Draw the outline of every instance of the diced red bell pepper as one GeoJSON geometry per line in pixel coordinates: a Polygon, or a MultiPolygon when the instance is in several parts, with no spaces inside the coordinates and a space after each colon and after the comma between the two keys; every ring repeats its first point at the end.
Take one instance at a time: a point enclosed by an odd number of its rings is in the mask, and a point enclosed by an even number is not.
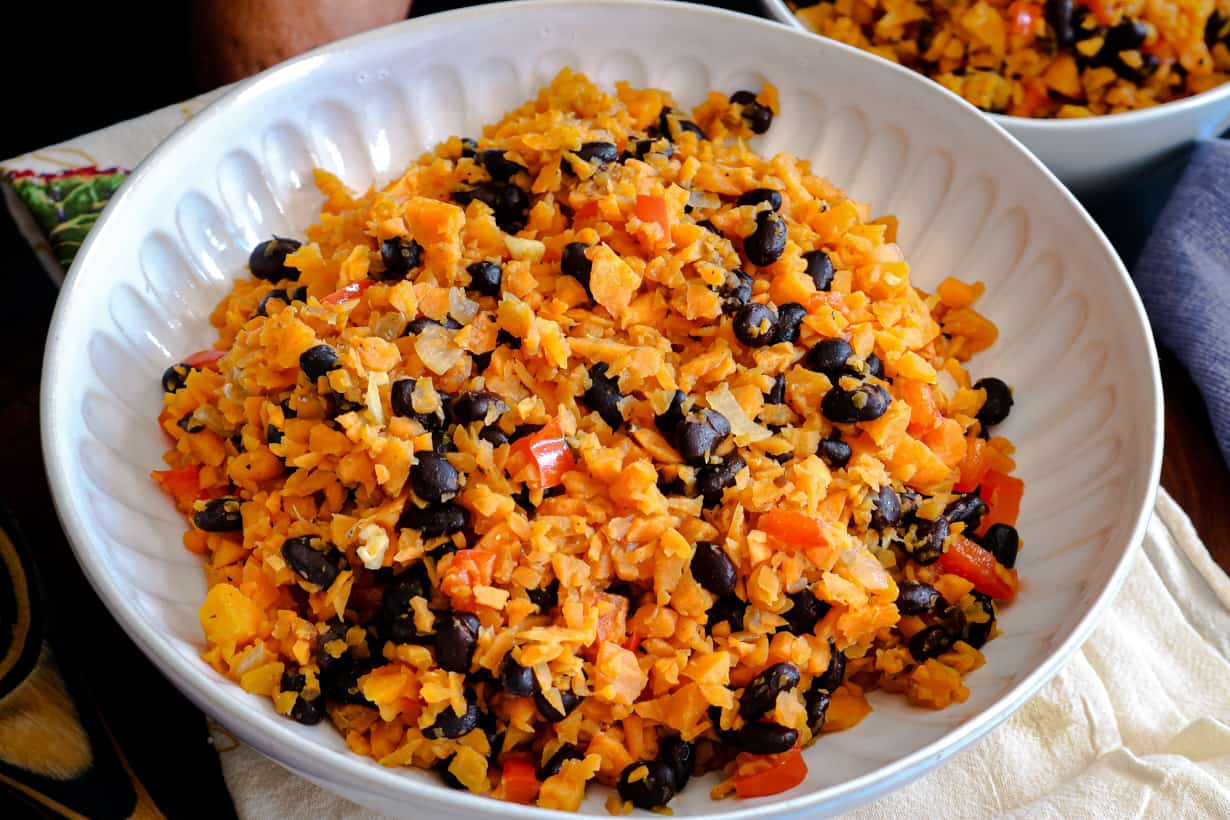
{"type": "Polygon", "coordinates": [[[374,284],[374,280],[367,279],[352,283],[346,286],[329,294],[321,299],[322,304],[335,305],[353,298],[357,298],[364,291],[369,287],[374,284]]]}
{"type": "Polygon", "coordinates": [[[1034,34],[1034,24],[1042,15],[1042,10],[1039,5],[1021,0],[1017,0],[1007,7],[1007,16],[1011,34],[1024,37],[1034,34]]]}
{"type": "Polygon", "coordinates": [[[598,215],[599,209],[597,201],[590,201],[574,212],[573,217],[574,223],[580,221],[594,218],[598,215]]]}
{"type": "Polygon", "coordinates": [[[980,485],[990,468],[991,454],[985,440],[975,436],[967,438],[967,449],[965,457],[958,466],[960,476],[954,487],[957,492],[967,493],[972,491],[980,485]]]}
{"type": "Polygon", "coordinates": [[[531,478],[537,489],[544,490],[561,484],[563,476],[575,467],[575,461],[570,448],[563,436],[558,420],[553,420],[537,432],[517,440],[512,446],[513,453],[521,453],[528,457],[533,468],[531,478]]]}
{"type": "Polygon", "coordinates": [[[946,572],[958,575],[973,584],[976,590],[999,600],[1012,601],[1015,597],[1019,587],[1019,579],[1016,571],[1004,568],[990,552],[962,535],[955,535],[950,539],[947,550],[939,558],[938,565],[946,572]]]}
{"type": "Polygon", "coordinates": [[[989,469],[981,481],[979,493],[988,506],[990,511],[983,519],[979,533],[986,532],[993,524],[1002,523],[1015,526],[1017,522],[1024,490],[1024,482],[1019,478],[989,469]]]}
{"type": "Polygon", "coordinates": [[[540,787],[533,764],[524,758],[516,757],[509,757],[504,761],[501,772],[501,782],[504,800],[524,804],[532,803],[538,792],[540,787]]]}
{"type": "Polygon", "coordinates": [[[201,468],[198,464],[176,469],[156,470],[151,472],[151,478],[178,501],[183,500],[190,502],[196,500],[200,491],[200,474],[201,468]]]}
{"type": "Polygon", "coordinates": [[[777,756],[776,766],[735,779],[736,794],[741,798],[750,798],[778,794],[802,783],[808,771],[800,749],[796,748],[777,756]]]}
{"type": "Polygon", "coordinates": [[[477,585],[491,585],[496,558],[495,553],[485,549],[472,548],[456,552],[440,583],[441,590],[447,595],[452,596],[464,589],[468,590],[477,585]]]}
{"type": "Polygon", "coordinates": [[[664,239],[670,239],[670,221],[666,201],[660,197],[638,195],[635,204],[635,214],[643,222],[656,222],[661,228],[664,239]]]}
{"type": "Polygon", "coordinates": [[[198,369],[202,368],[219,360],[226,355],[228,351],[222,350],[211,349],[196,352],[183,359],[182,363],[198,369]]]}
{"type": "Polygon", "coordinates": [[[774,509],[763,514],[757,524],[757,528],[785,543],[801,548],[825,546],[829,543],[818,520],[803,513],[794,510],[774,509]]]}

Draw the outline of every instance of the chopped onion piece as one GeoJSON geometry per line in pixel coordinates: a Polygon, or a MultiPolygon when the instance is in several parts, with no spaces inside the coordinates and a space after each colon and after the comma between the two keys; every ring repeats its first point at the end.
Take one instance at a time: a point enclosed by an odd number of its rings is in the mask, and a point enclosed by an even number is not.
{"type": "Polygon", "coordinates": [[[467,298],[463,290],[457,287],[452,287],[449,291],[449,313],[454,319],[463,324],[469,323],[477,313],[479,308],[479,304],[467,298]]]}
{"type": "Polygon", "coordinates": [[[753,421],[744,411],[725,383],[716,389],[708,392],[705,397],[709,408],[721,413],[730,424],[732,434],[738,444],[742,445],[767,439],[773,435],[771,431],[753,421]]]}
{"type": "Polygon", "coordinates": [[[545,244],[538,240],[523,238],[504,234],[503,240],[510,254],[514,259],[530,261],[535,263],[540,261],[545,253],[545,244]]]}
{"type": "Polygon", "coordinates": [[[415,351],[426,367],[434,373],[441,375],[449,371],[460,359],[464,354],[463,350],[455,345],[450,334],[445,328],[438,326],[428,326],[419,334],[415,344],[415,351]]]}

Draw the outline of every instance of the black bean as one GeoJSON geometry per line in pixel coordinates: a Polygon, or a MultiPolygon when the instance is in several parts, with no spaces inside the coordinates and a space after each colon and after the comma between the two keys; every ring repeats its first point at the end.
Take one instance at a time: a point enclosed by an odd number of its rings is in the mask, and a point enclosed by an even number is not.
{"type": "Polygon", "coordinates": [[[417,463],[410,468],[410,483],[415,493],[425,501],[436,502],[447,500],[456,495],[460,488],[458,470],[442,455],[430,452],[421,452],[416,454],[417,463]]]}
{"type": "Polygon", "coordinates": [[[287,290],[280,288],[275,288],[263,297],[257,308],[255,316],[268,316],[268,306],[271,301],[280,301],[288,306],[292,302],[287,290]]]}
{"type": "Polygon", "coordinates": [[[974,385],[974,389],[983,389],[986,395],[986,399],[976,416],[985,429],[1005,421],[1008,416],[1013,405],[1013,399],[1011,390],[1006,383],[997,378],[989,377],[977,381],[974,385]]]}
{"type": "Polygon", "coordinates": [[[482,295],[491,296],[499,296],[502,279],[502,269],[497,262],[483,260],[470,264],[467,268],[470,278],[468,288],[482,295]]]}
{"type": "Polygon", "coordinates": [[[941,595],[932,585],[919,581],[903,580],[898,585],[899,589],[896,605],[901,615],[920,615],[929,614],[937,610],[942,603],[941,595]]]}
{"type": "Polygon", "coordinates": [[[744,240],[744,254],[749,261],[758,266],[766,266],[778,260],[784,251],[788,235],[786,224],[779,215],[772,211],[761,211],[756,216],[756,227],[752,234],[744,240]]]}
{"type": "Polygon", "coordinates": [[[788,342],[793,343],[797,342],[800,336],[802,319],[809,313],[804,306],[798,303],[791,302],[781,305],[778,309],[778,318],[775,336],[772,343],[788,342]]]}
{"type": "Polygon", "coordinates": [[[734,742],[741,751],[762,755],[783,753],[793,748],[798,739],[798,731],[770,722],[748,722],[735,735],[734,742]]]}
{"type": "Polygon", "coordinates": [[[947,519],[950,525],[958,523],[964,523],[966,532],[973,532],[979,528],[982,517],[989,512],[989,508],[983,499],[976,493],[969,493],[950,502],[944,510],[943,517],[947,519]]]}
{"type": "Polygon", "coordinates": [[[730,424],[723,415],[712,409],[701,409],[678,425],[675,432],[675,445],[685,462],[693,466],[702,466],[708,463],[717,447],[726,439],[730,432],[730,424]]]}
{"type": "Polygon", "coordinates": [[[747,602],[732,594],[717,599],[707,614],[706,631],[711,633],[716,625],[723,622],[730,624],[731,632],[737,632],[742,630],[744,626],[744,618],[747,607],[747,602]]]}
{"type": "Polygon", "coordinates": [[[301,243],[293,239],[279,237],[275,235],[272,239],[261,242],[251,252],[249,258],[249,268],[254,276],[263,280],[275,282],[285,279],[297,281],[300,274],[298,270],[285,264],[286,256],[301,247],[301,243]]]}
{"type": "Polygon", "coordinates": [[[638,140],[631,144],[631,150],[625,152],[624,157],[630,157],[643,160],[647,156],[652,153],[660,154],[666,158],[670,158],[673,154],[674,148],[668,138],[638,140]]]}
{"type": "Polygon", "coordinates": [[[833,469],[841,469],[847,465],[852,456],[852,447],[838,437],[822,439],[819,444],[817,452],[826,465],[833,469]]]}
{"type": "Polygon", "coordinates": [[[836,690],[844,681],[846,670],[846,656],[837,650],[834,642],[830,637],[829,646],[831,655],[829,664],[824,673],[813,680],[813,688],[825,690],[831,692],[836,690]]]}
{"type": "Polygon", "coordinates": [[[346,413],[362,411],[365,407],[365,404],[346,399],[343,395],[335,393],[330,393],[325,396],[326,404],[325,414],[327,419],[334,419],[346,413]]]}
{"type": "Polygon", "coordinates": [[[399,237],[392,237],[383,241],[381,245],[381,255],[384,266],[384,270],[380,277],[386,281],[403,277],[421,264],[423,248],[416,240],[399,237]]]}
{"type": "Polygon", "coordinates": [[[444,535],[451,535],[462,530],[471,525],[472,520],[469,510],[454,502],[450,502],[421,508],[409,502],[398,521],[398,527],[418,530],[424,540],[435,538],[444,535]]]}
{"type": "Polygon", "coordinates": [[[236,497],[227,496],[206,501],[201,508],[195,510],[193,517],[194,524],[198,529],[210,532],[232,532],[242,530],[243,526],[241,511],[241,500],[236,497]]]}
{"type": "Polygon", "coordinates": [[[564,711],[560,712],[548,701],[535,681],[535,690],[533,696],[534,702],[541,716],[549,722],[556,723],[561,721],[575,710],[582,700],[570,688],[558,689],[564,711]]]}
{"type": "Polygon", "coordinates": [[[279,682],[278,687],[284,692],[299,692],[304,691],[304,686],[308,685],[308,676],[290,670],[289,666],[282,673],[282,681],[279,682]]]}
{"type": "Polygon", "coordinates": [[[296,699],[289,714],[292,719],[303,725],[315,725],[322,721],[325,714],[324,703],[324,698],[319,696],[313,699],[307,699],[301,693],[296,699]]]}
{"type": "Polygon", "coordinates": [[[786,378],[784,374],[778,374],[775,378],[772,386],[766,397],[765,402],[768,404],[784,405],[785,399],[786,378]]]}
{"type": "Polygon", "coordinates": [[[736,201],[736,206],[752,206],[757,205],[763,202],[767,202],[773,211],[779,211],[782,205],[782,197],[780,192],[776,190],[765,188],[756,188],[743,193],[736,201]]]}
{"type": "Polygon", "coordinates": [[[1137,49],[1144,43],[1148,33],[1148,28],[1141,20],[1125,19],[1110,28],[1105,37],[1102,51],[1109,56],[1114,56],[1120,51],[1137,49]]]}
{"type": "Polygon", "coordinates": [[[730,102],[742,105],[742,116],[748,123],[750,128],[754,134],[763,134],[770,128],[773,118],[773,111],[759,102],[755,93],[747,90],[740,90],[731,95],[730,102]]]}
{"type": "Polygon", "coordinates": [[[879,532],[888,528],[897,526],[901,519],[901,507],[899,497],[890,485],[886,484],[879,488],[873,502],[873,507],[870,522],[871,527],[879,532]]]}
{"type": "Polygon", "coordinates": [[[538,776],[541,781],[560,773],[564,762],[571,760],[582,760],[587,756],[575,746],[568,743],[563,743],[542,766],[538,776]]]}
{"type": "Polygon", "coordinates": [[[195,412],[189,412],[180,418],[176,423],[179,428],[185,432],[192,434],[202,432],[205,428],[205,424],[196,418],[195,412]]]}
{"type": "Polygon", "coordinates": [[[1207,20],[1204,36],[1206,45],[1212,48],[1219,41],[1230,40],[1230,17],[1225,16],[1215,8],[1207,20]]]}
{"type": "Polygon", "coordinates": [[[728,311],[737,309],[741,306],[748,303],[751,298],[753,290],[753,281],[750,275],[740,269],[736,269],[727,273],[727,280],[718,291],[719,295],[723,297],[723,308],[728,311]]]}
{"type": "Polygon", "coordinates": [[[331,371],[341,367],[337,352],[330,346],[326,344],[318,344],[308,349],[301,354],[299,360],[301,369],[305,376],[314,384],[322,376],[331,371]]]}
{"type": "Polygon", "coordinates": [[[967,626],[967,619],[963,608],[958,604],[949,605],[945,602],[940,603],[944,606],[939,613],[936,623],[941,626],[953,636],[954,640],[964,633],[967,626]]]}
{"type": "Polygon", "coordinates": [[[690,563],[690,568],[693,576],[702,587],[720,598],[734,593],[737,579],[737,571],[733,562],[722,547],[710,542],[699,542],[690,563]]]}
{"type": "Polygon", "coordinates": [[[872,353],[864,359],[867,374],[876,378],[885,379],[883,363],[876,354],[872,353]]]}
{"type": "Polygon", "coordinates": [[[468,391],[459,395],[450,405],[451,414],[455,421],[462,424],[468,424],[480,421],[485,421],[491,408],[503,406],[498,396],[488,391],[468,391]]]}
{"type": "Polygon", "coordinates": [[[272,424],[268,424],[266,428],[266,441],[268,445],[281,444],[284,438],[284,433],[272,424]]]}
{"type": "Polygon", "coordinates": [[[481,182],[469,188],[456,190],[451,195],[453,201],[464,206],[475,200],[481,201],[493,210],[498,226],[507,233],[516,233],[524,227],[528,218],[529,198],[525,191],[511,183],[499,181],[481,182]]]}
{"type": "Polygon", "coordinates": [[[322,695],[330,701],[346,704],[371,705],[359,686],[359,679],[384,663],[382,657],[378,662],[375,658],[357,659],[346,653],[321,670],[320,680],[322,695]]]}
{"type": "Polygon", "coordinates": [[[455,330],[460,329],[461,325],[450,316],[446,316],[443,322],[432,319],[424,316],[420,316],[410,321],[407,325],[403,335],[407,336],[420,334],[429,327],[442,327],[451,330],[455,330]]]}
{"type": "Polygon", "coordinates": [[[431,586],[425,568],[421,563],[417,563],[393,579],[382,591],[381,613],[389,619],[409,613],[411,599],[418,597],[430,600],[431,595],[431,586]]]}
{"type": "Polygon", "coordinates": [[[775,664],[764,670],[752,680],[744,690],[740,700],[740,715],[746,720],[757,719],[774,708],[779,692],[787,692],[798,686],[800,678],[798,668],[792,664],[783,662],[775,664]]]}
{"type": "Polygon", "coordinates": [[[926,628],[914,634],[908,644],[911,655],[920,662],[942,655],[950,650],[955,641],[954,635],[942,625],[935,625],[926,628]]]}
{"type": "Polygon", "coordinates": [[[588,163],[603,165],[617,161],[619,154],[617,147],[610,142],[597,141],[583,143],[579,150],[575,152],[577,156],[588,163]]]}
{"type": "Polygon", "coordinates": [[[835,385],[842,373],[848,372],[848,363],[855,355],[852,347],[846,340],[838,338],[821,340],[810,349],[803,360],[803,365],[806,369],[816,372],[825,373],[835,385]]]}
{"type": "Polygon", "coordinates": [[[416,383],[414,379],[406,379],[395,380],[390,388],[390,402],[394,415],[411,418],[417,416],[413,407],[412,399],[416,383]]]}
{"type": "Polygon", "coordinates": [[[308,299],[308,290],[306,286],[298,286],[291,293],[291,302],[301,302],[306,303],[308,299]]]}
{"type": "Polygon", "coordinates": [[[662,740],[659,746],[658,760],[665,763],[672,769],[675,776],[676,791],[682,791],[689,781],[694,769],[696,757],[696,747],[694,743],[686,741],[678,736],[671,736],[662,740]]]}
{"type": "Polygon", "coordinates": [[[490,425],[483,428],[479,433],[479,439],[488,443],[494,448],[510,443],[509,437],[498,427],[494,425],[490,425]]]}
{"type": "Polygon", "coordinates": [[[978,650],[985,645],[995,627],[996,615],[994,602],[989,595],[974,591],[971,595],[988,618],[984,621],[980,622],[967,621],[961,638],[971,646],[978,650]]]}
{"type": "Polygon", "coordinates": [[[480,623],[477,617],[471,613],[450,611],[438,615],[435,620],[437,636],[435,646],[437,663],[442,669],[460,673],[468,673],[477,642],[480,623]]]}
{"type": "Polygon", "coordinates": [[[544,587],[540,588],[527,590],[527,595],[532,603],[538,607],[540,613],[547,613],[558,606],[559,581],[554,579],[544,587]]]}
{"type": "Polygon", "coordinates": [[[659,113],[657,129],[660,135],[677,142],[682,133],[693,133],[700,139],[706,139],[704,132],[697,124],[689,119],[683,114],[670,107],[663,107],[659,113]]]}
{"type": "Polygon", "coordinates": [[[697,493],[703,498],[703,507],[707,508],[715,506],[721,503],[725,489],[735,484],[737,473],[746,466],[745,460],[738,453],[729,455],[721,464],[704,467],[697,472],[695,485],[697,493]]]}
{"type": "Polygon", "coordinates": [[[612,430],[617,430],[625,422],[618,403],[624,398],[619,389],[618,380],[606,376],[609,366],[603,361],[590,367],[588,373],[590,380],[590,385],[584,392],[582,397],[586,404],[597,413],[612,430]]]}
{"type": "Polygon", "coordinates": [[[455,758],[455,754],[438,761],[434,766],[435,771],[440,775],[441,779],[446,786],[452,789],[464,791],[468,791],[468,788],[448,769],[455,758]]]}
{"type": "Polygon", "coordinates": [[[831,608],[830,604],[817,598],[809,588],[805,588],[788,596],[792,602],[792,607],[783,614],[791,633],[800,636],[811,634],[814,630],[815,625],[826,615],[831,608]]]}
{"type": "Polygon", "coordinates": [[[1057,44],[1062,47],[1070,47],[1076,40],[1075,18],[1076,10],[1073,0],[1045,0],[1045,18],[1054,31],[1057,44]]]}
{"type": "Polygon", "coordinates": [[[822,250],[815,250],[804,253],[802,257],[806,263],[806,273],[813,281],[817,290],[824,292],[831,290],[834,274],[834,267],[828,254],[822,250]]]}
{"type": "Polygon", "coordinates": [[[526,167],[507,158],[504,151],[500,149],[485,149],[477,153],[477,160],[488,172],[493,180],[505,182],[518,173],[527,172],[526,167]]]}
{"type": "Polygon", "coordinates": [[[904,546],[906,550],[916,562],[925,565],[933,563],[939,558],[943,551],[943,545],[949,533],[948,520],[942,517],[935,520],[918,519],[915,524],[911,525],[904,540],[904,546]]]}
{"type": "Polygon", "coordinates": [[[806,692],[804,700],[808,726],[814,736],[819,734],[823,728],[831,698],[831,693],[825,689],[813,687],[806,692]]]}
{"type": "Polygon", "coordinates": [[[532,669],[520,665],[514,658],[511,652],[506,653],[500,667],[500,683],[508,694],[516,696],[529,696],[533,694],[534,674],[532,669]]]}
{"type": "Polygon", "coordinates": [[[177,363],[167,368],[163,373],[161,379],[161,385],[164,392],[172,394],[185,386],[187,377],[195,368],[190,365],[182,363],[177,363]]]}
{"type": "Polygon", "coordinates": [[[711,220],[705,219],[696,222],[696,225],[703,228],[709,232],[718,236],[723,236],[722,232],[713,224],[711,220]]]}
{"type": "Polygon", "coordinates": [[[521,349],[522,340],[514,336],[505,330],[501,328],[497,333],[496,341],[498,345],[502,345],[514,350],[521,349]]]}
{"type": "Polygon", "coordinates": [[[299,536],[286,539],[281,548],[281,553],[288,565],[299,577],[323,589],[328,588],[338,576],[346,559],[332,545],[316,536],[299,536]]]}
{"type": "Polygon", "coordinates": [[[1017,560],[1020,543],[1019,534],[1015,527],[1002,523],[997,523],[990,526],[985,534],[975,540],[992,554],[998,563],[1009,569],[1014,568],[1017,560]]]}
{"type": "Polygon", "coordinates": [[[677,788],[674,768],[665,761],[639,761],[628,765],[621,773],[616,787],[621,800],[632,803],[635,807],[647,810],[665,807],[675,795],[677,788]]]}
{"type": "Polygon", "coordinates": [[[821,402],[821,412],[827,420],[837,423],[853,423],[869,421],[879,418],[887,411],[892,399],[882,386],[871,384],[864,384],[848,391],[836,386],[827,392],[821,402]]]}
{"type": "Polygon", "coordinates": [[[684,406],[687,397],[682,391],[676,390],[667,409],[662,413],[654,416],[655,426],[661,433],[669,438],[673,436],[685,417],[684,406]]]}
{"type": "Polygon", "coordinates": [[[777,313],[771,306],[753,302],[741,307],[734,318],[732,327],[735,337],[744,344],[750,347],[759,347],[774,343],[777,333],[777,313]]]}
{"type": "Polygon", "coordinates": [[[590,276],[592,269],[592,262],[586,255],[587,245],[580,242],[569,242],[563,249],[561,260],[561,271],[564,275],[572,277],[582,284],[590,294],[590,276]]]}
{"type": "Polygon", "coordinates": [[[443,738],[456,739],[466,735],[478,726],[481,715],[478,705],[473,699],[467,698],[467,708],[462,715],[458,716],[451,706],[446,707],[436,718],[430,726],[423,730],[424,737],[434,740],[443,738]]]}

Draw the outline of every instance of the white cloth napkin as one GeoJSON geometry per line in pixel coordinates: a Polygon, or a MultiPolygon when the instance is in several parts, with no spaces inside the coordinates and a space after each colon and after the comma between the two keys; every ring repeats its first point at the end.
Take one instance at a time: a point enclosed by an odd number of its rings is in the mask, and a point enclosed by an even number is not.
{"type": "MultiPolygon", "coordinates": [[[[996,817],[1013,818],[1230,818],[1230,578],[1212,561],[1183,510],[1162,490],[1135,566],[1113,605],[1087,643],[1046,686],[1017,713],[974,746],[916,782],[846,816],[860,820],[889,820],[933,814],[951,819],[996,817]]],[[[241,819],[314,816],[352,820],[367,820],[378,815],[300,779],[211,724],[227,784],[241,819]]]]}
{"type": "MultiPolygon", "coordinates": [[[[935,814],[950,818],[1014,817],[1019,818],[1230,818],[1230,579],[1212,561],[1185,514],[1163,490],[1159,496],[1140,556],[1113,606],[1091,638],[1056,677],[1008,721],[970,749],[918,781],[848,816],[873,820],[935,814]]],[[[302,779],[241,744],[217,725],[210,725],[226,781],[240,818],[322,817],[367,819],[375,815],[302,779]]],[[[221,89],[190,101],[1,163],[1,170],[57,171],[82,165],[135,167],[158,142],[226,89],[221,89]]],[[[23,208],[5,188],[10,210],[57,283],[64,275],[23,208]]]]}

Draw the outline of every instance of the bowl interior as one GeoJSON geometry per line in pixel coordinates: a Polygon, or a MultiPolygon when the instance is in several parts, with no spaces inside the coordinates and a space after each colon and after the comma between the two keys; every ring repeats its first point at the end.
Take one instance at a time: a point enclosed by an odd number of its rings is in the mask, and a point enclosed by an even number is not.
{"type": "MultiPolygon", "coordinates": [[[[359,190],[389,179],[422,149],[453,134],[472,134],[568,65],[611,87],[616,80],[667,88],[690,106],[712,88],[727,92],[771,81],[780,89],[783,110],[759,149],[798,153],[877,212],[900,216],[900,238],[919,285],[930,289],[948,274],[988,283],[982,308],[1000,326],[1000,341],[971,365],[975,376],[994,374],[1015,386],[1017,406],[1002,432],[1017,442],[1020,471],[1028,486],[1021,518],[1023,594],[1002,616],[1004,635],[987,646],[988,664],[970,677],[970,700],[939,713],[912,708],[895,696],[874,697],[875,712],[853,731],[827,736],[806,754],[812,765],[806,782],[783,799],[712,803],[704,786],[690,788],[671,804],[677,815],[764,815],[803,809],[842,810],[934,765],[1007,715],[1044,681],[1084,635],[1119,579],[1156,485],[1160,436],[1158,379],[1147,324],[1116,256],[1082,210],[1036,160],[974,109],[905,70],[841,46],[747,17],[674,3],[552,1],[492,6],[430,17],[359,36],[290,62],[250,82],[192,120],[143,164],[109,207],[74,266],[57,309],[47,356],[43,397],[44,446],[59,511],[85,571],[120,622],[172,680],[206,711],[259,750],[360,800],[449,813],[529,816],[536,811],[450,792],[424,771],[387,769],[351,754],[332,727],[305,728],[275,715],[266,699],[246,694],[199,661],[202,639],[196,613],[206,588],[199,562],[181,546],[183,522],[147,477],[167,445],[156,426],[162,369],[215,339],[207,317],[233,277],[243,274],[248,249],[271,233],[297,235],[313,219],[321,199],[311,184],[311,168],[325,167],[359,190]]],[[[602,790],[593,789],[582,811],[605,817],[602,790]]]]}

